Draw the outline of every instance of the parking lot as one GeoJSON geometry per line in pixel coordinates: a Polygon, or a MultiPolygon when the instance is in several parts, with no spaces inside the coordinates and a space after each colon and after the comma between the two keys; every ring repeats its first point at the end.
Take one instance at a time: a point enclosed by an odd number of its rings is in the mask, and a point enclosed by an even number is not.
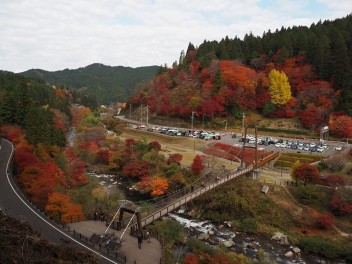
{"type": "MultiPolygon", "coordinates": [[[[258,149],[264,149],[268,151],[296,152],[299,153],[320,154],[324,156],[329,156],[337,153],[342,151],[347,147],[342,142],[328,141],[320,142],[319,139],[309,139],[301,140],[289,138],[278,138],[258,136],[258,149]]],[[[231,145],[241,146],[243,143],[241,136],[236,136],[235,138],[233,134],[231,135],[227,135],[222,137],[222,141],[227,144],[233,144],[231,145]]],[[[252,135],[248,135],[246,143],[247,146],[255,146],[255,137],[252,135]]]]}
{"type": "MultiPolygon", "coordinates": [[[[257,140],[258,148],[268,151],[296,152],[301,153],[320,154],[324,156],[329,156],[342,151],[346,148],[346,145],[341,142],[331,141],[327,141],[321,142],[317,139],[309,139],[301,140],[289,138],[284,138],[264,136],[259,135],[257,140]]],[[[130,128],[147,131],[153,133],[158,133],[171,136],[193,137],[202,140],[219,140],[219,141],[229,145],[242,146],[243,142],[242,136],[240,134],[230,133],[221,133],[213,131],[196,130],[166,127],[164,126],[151,126],[147,127],[142,124],[130,124],[130,128]]],[[[248,134],[246,140],[246,146],[255,146],[255,136],[248,134]]]]}

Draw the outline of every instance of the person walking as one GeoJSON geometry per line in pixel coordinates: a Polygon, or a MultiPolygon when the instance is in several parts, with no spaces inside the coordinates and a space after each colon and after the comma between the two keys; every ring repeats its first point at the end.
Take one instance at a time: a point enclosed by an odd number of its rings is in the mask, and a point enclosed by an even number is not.
{"type": "Polygon", "coordinates": [[[151,242],[150,238],[150,234],[148,230],[146,233],[146,237],[147,243],[150,243],[151,242]]]}
{"type": "Polygon", "coordinates": [[[141,249],[142,242],[143,240],[143,236],[141,232],[138,232],[137,238],[138,242],[138,248],[141,249]]]}
{"type": "Polygon", "coordinates": [[[104,214],[101,210],[100,217],[101,222],[105,221],[104,220],[104,214]]]}

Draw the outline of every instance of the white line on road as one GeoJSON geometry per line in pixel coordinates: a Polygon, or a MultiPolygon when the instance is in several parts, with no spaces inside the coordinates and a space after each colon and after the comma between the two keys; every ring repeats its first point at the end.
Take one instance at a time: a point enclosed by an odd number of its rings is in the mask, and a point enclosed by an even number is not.
{"type": "Polygon", "coordinates": [[[38,213],[29,206],[22,198],[17,192],[13,186],[9,178],[9,174],[8,171],[11,160],[14,150],[14,148],[11,142],[5,139],[2,139],[10,143],[12,150],[11,148],[11,153],[10,158],[7,163],[6,170],[7,179],[12,189],[17,196],[29,209],[46,223],[59,232],[63,235],[72,240],[83,247],[101,257],[111,262],[112,263],[118,264],[118,263],[102,255],[98,252],[83,244],[79,241],[75,239],[68,235],[64,232],[55,226],[44,218],[38,213]]]}

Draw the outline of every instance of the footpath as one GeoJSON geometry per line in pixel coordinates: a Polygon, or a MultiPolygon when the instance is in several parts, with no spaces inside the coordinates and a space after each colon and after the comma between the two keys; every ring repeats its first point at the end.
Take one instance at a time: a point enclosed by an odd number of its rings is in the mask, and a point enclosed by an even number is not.
{"type": "MultiPolygon", "coordinates": [[[[147,240],[143,240],[140,250],[138,247],[138,242],[137,238],[129,234],[129,229],[127,229],[122,238],[122,245],[117,249],[117,253],[121,256],[126,256],[126,263],[131,264],[159,264],[162,256],[162,246],[160,242],[151,236],[149,244],[147,240]]],[[[89,238],[95,233],[100,235],[104,234],[107,228],[105,222],[95,221],[83,221],[79,222],[67,224],[71,232],[74,231],[85,236],[89,238]]],[[[117,237],[121,237],[124,230],[119,231],[109,228],[106,234],[111,235],[113,234],[117,237]]]]}

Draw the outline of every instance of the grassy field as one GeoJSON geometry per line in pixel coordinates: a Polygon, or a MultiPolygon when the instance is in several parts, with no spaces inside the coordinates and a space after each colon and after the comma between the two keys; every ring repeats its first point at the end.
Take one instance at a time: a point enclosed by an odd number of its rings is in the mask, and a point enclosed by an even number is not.
{"type": "MultiPolygon", "coordinates": [[[[126,129],[124,133],[119,137],[122,139],[133,138],[137,140],[146,140],[149,142],[154,141],[158,141],[162,147],[160,153],[165,155],[166,157],[172,154],[178,153],[183,156],[181,163],[184,166],[190,166],[192,163],[194,158],[196,154],[203,155],[205,154],[201,151],[211,142],[188,137],[181,137],[167,136],[167,135],[132,129],[126,129]]],[[[228,169],[232,169],[238,166],[238,163],[219,158],[215,158],[209,157],[205,162],[210,166],[217,162],[217,165],[224,166],[228,169]]]]}
{"type": "Polygon", "coordinates": [[[315,154],[295,153],[284,153],[274,162],[274,167],[278,169],[284,169],[288,170],[291,169],[295,161],[298,160],[302,163],[313,163],[322,160],[323,156],[321,155],[315,154]]]}

